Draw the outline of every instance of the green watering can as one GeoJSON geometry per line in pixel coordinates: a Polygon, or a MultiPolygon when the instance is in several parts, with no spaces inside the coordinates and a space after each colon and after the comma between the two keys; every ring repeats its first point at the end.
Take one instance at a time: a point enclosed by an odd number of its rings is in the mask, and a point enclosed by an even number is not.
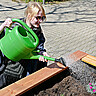
{"type": "Polygon", "coordinates": [[[59,59],[49,57],[41,55],[38,55],[37,52],[40,52],[40,50],[36,50],[37,45],[38,47],[39,41],[39,40],[37,36],[32,30],[32,28],[31,30],[29,26],[28,26],[22,21],[18,19],[12,19],[12,22],[17,22],[24,26],[26,28],[24,28],[20,26],[16,26],[11,30],[8,28],[6,28],[6,32],[4,37],[1,39],[0,40],[0,49],[5,56],[13,61],[18,61],[22,59],[39,59],[40,56],[41,56],[48,60],[59,62],[65,65],[65,63],[62,57],[59,59]]]}

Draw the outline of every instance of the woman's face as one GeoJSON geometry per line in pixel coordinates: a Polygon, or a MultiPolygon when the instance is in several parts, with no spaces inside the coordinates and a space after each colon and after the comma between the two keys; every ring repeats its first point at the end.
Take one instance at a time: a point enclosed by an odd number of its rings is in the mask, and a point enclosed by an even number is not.
{"type": "Polygon", "coordinates": [[[31,18],[30,23],[32,25],[35,27],[39,27],[40,23],[43,22],[44,18],[45,20],[45,16],[43,16],[42,11],[39,11],[37,15],[31,18]]]}

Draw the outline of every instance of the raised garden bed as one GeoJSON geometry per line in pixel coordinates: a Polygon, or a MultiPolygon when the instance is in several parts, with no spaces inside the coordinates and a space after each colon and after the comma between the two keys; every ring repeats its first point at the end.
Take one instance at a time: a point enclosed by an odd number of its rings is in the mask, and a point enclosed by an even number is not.
{"type": "MultiPolygon", "coordinates": [[[[22,95],[23,96],[96,96],[96,94],[92,94],[88,92],[87,92],[85,87],[80,80],[76,80],[76,78],[70,74],[68,70],[65,71],[57,75],[43,83],[29,91],[22,95]]],[[[96,77],[96,74],[93,75],[96,77]]]]}
{"type": "Polygon", "coordinates": [[[73,63],[67,66],[69,67],[64,67],[62,64],[58,63],[54,63],[50,65],[49,66],[39,70],[36,72],[8,86],[1,90],[0,91],[0,96],[21,96],[19,95],[24,96],[96,96],[95,92],[94,94],[89,93],[87,89],[86,91],[86,85],[90,83],[90,82],[92,83],[96,82],[96,67],[93,67],[92,64],[96,65],[96,57],[90,56],[87,54],[81,51],[77,51],[70,55],[72,58],[73,54],[76,58],[73,58],[75,62],[71,62],[73,63]],[[82,62],[82,58],[84,58],[84,61],[88,61],[86,60],[88,59],[89,64],[82,62]],[[89,60],[90,59],[92,60],[89,60]],[[5,94],[6,93],[8,94],[5,94]]]}

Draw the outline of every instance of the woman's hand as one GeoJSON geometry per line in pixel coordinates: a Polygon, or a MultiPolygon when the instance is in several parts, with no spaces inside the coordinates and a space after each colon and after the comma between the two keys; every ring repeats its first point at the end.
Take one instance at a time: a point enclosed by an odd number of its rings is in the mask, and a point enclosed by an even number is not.
{"type": "Polygon", "coordinates": [[[7,18],[4,23],[1,24],[0,29],[0,35],[1,33],[5,26],[6,27],[10,27],[12,23],[12,22],[11,18],[7,18]]]}
{"type": "MultiPolygon", "coordinates": [[[[41,56],[39,59],[39,61],[48,62],[48,60],[44,59],[45,58],[41,56]]],[[[51,57],[46,53],[48,52],[43,52],[43,56],[51,57]]]]}
{"type": "Polygon", "coordinates": [[[7,18],[3,24],[4,27],[10,27],[12,23],[12,22],[11,18],[7,18]]]}

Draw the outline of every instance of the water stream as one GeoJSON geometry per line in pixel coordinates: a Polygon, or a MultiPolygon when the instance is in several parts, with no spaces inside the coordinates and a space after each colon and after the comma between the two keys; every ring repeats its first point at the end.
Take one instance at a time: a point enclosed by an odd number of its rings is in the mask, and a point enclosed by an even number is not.
{"type": "Polygon", "coordinates": [[[78,80],[84,85],[86,85],[91,82],[91,83],[95,83],[96,81],[96,67],[94,67],[86,63],[81,61],[82,60],[78,60],[77,62],[74,61],[76,57],[74,55],[71,59],[67,54],[65,57],[64,55],[64,58],[66,62],[66,66],[70,67],[69,68],[72,72],[71,71],[72,74],[71,75],[78,80]]]}

